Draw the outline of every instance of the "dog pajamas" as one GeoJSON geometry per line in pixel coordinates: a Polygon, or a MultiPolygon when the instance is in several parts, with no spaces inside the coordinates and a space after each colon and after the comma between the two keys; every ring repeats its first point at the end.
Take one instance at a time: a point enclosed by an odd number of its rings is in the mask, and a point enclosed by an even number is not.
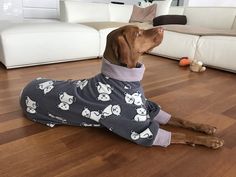
{"type": "Polygon", "coordinates": [[[171,133],[160,128],[159,127],[159,123],[164,124],[168,122],[171,116],[167,113],[161,110],[158,105],[146,99],[140,82],[142,80],[145,68],[143,64],[136,68],[131,69],[112,64],[103,57],[101,73],[90,79],[61,81],[42,78],[39,78],[32,81],[23,89],[20,100],[21,107],[27,118],[33,121],[41,123],[51,127],[60,124],[90,127],[102,127],[107,129],[122,137],[141,145],[148,146],[157,145],[167,147],[170,143],[171,133]]]}

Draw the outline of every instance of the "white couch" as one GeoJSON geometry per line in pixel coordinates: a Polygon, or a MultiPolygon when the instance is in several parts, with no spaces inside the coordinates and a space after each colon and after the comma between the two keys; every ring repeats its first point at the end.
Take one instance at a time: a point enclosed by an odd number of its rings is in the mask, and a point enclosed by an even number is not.
{"type": "MultiPolygon", "coordinates": [[[[166,30],[165,32],[164,39],[161,45],[153,49],[150,53],[151,54],[162,56],[174,59],[178,59],[184,56],[189,56],[187,57],[203,61],[207,65],[221,69],[236,72],[236,62],[235,58],[236,54],[236,8],[210,7],[170,7],[169,14],[187,15],[187,25],[212,29],[222,29],[235,31],[235,36],[217,35],[206,35],[202,36],[197,34],[190,34],[182,33],[166,30]]],[[[87,5],[74,1],[70,1],[61,1],[61,16],[64,21],[71,23],[82,23],[95,28],[100,32],[100,48],[99,57],[103,54],[107,34],[118,26],[114,26],[114,28],[102,27],[104,28],[96,28],[96,25],[104,21],[128,23],[132,12],[132,6],[128,5],[123,6],[110,4],[87,4],[87,5]],[[90,13],[89,9],[96,9],[96,13],[90,13]],[[91,22],[88,24],[83,22],[91,22]],[[92,21],[94,25],[90,25],[92,21]],[[97,13],[100,16],[97,18],[97,13]]],[[[165,15],[168,11],[164,7],[164,11],[159,9],[162,13],[157,15],[165,15]]],[[[164,4],[159,4],[160,8],[164,4]]],[[[122,23],[117,25],[123,25],[122,23]]]]}
{"type": "Polygon", "coordinates": [[[206,64],[213,67],[225,70],[236,72],[236,8],[224,7],[225,8],[215,7],[171,7],[169,14],[187,15],[187,25],[191,26],[192,29],[201,27],[205,32],[210,30],[209,34],[204,35],[192,34],[181,33],[173,31],[165,31],[165,36],[163,41],[161,45],[155,48],[151,53],[155,55],[159,55],[164,56],[169,58],[178,59],[184,56],[188,56],[188,57],[203,61],[206,64]],[[233,35],[228,35],[228,33],[233,35]]]}
{"type": "MultiPolygon", "coordinates": [[[[107,34],[118,27],[128,24],[133,9],[133,5],[125,5],[123,6],[115,4],[89,3],[81,2],[73,0],[61,0],[60,5],[61,21],[52,21],[48,22],[42,21],[4,22],[0,22],[0,36],[2,40],[0,42],[0,62],[4,64],[8,69],[13,68],[36,65],[69,61],[93,58],[102,56],[105,48],[107,34]],[[101,21],[106,23],[101,25],[101,21]]],[[[166,13],[166,11],[160,11],[159,14],[162,13],[166,13]]],[[[172,0],[167,0],[169,5],[172,0]]]]}
{"type": "MultiPolygon", "coordinates": [[[[60,3],[61,17],[61,22],[41,23],[39,24],[35,23],[9,24],[0,29],[1,40],[0,51],[0,60],[7,68],[11,68],[48,63],[52,63],[73,60],[77,60],[102,56],[105,47],[107,34],[120,26],[128,24],[132,11],[133,7],[129,5],[103,4],[99,3],[85,3],[67,0],[60,3]]],[[[165,31],[164,39],[161,45],[153,49],[150,53],[156,55],[177,59],[181,57],[186,56],[200,60],[209,65],[231,71],[236,72],[236,60],[233,59],[236,54],[236,37],[232,36],[204,36],[174,32],[172,31],[165,31]]],[[[191,7],[179,8],[171,7],[169,14],[186,14],[189,25],[203,26],[213,28],[223,28],[228,29],[236,26],[235,18],[236,12],[236,8],[195,8],[191,7]]]]}
{"type": "Polygon", "coordinates": [[[0,35],[1,39],[0,44],[0,62],[4,64],[8,69],[13,68],[36,65],[69,61],[101,57],[105,48],[106,41],[106,37],[108,33],[122,25],[126,25],[128,22],[132,12],[133,6],[129,5],[122,6],[113,4],[89,3],[84,3],[73,1],[61,1],[61,21],[41,21],[5,22],[0,22],[0,35]],[[110,24],[110,27],[101,27],[104,25],[97,25],[94,22],[100,22],[103,21],[117,21],[110,24]],[[92,24],[88,24],[88,22],[93,22],[92,24]]]}

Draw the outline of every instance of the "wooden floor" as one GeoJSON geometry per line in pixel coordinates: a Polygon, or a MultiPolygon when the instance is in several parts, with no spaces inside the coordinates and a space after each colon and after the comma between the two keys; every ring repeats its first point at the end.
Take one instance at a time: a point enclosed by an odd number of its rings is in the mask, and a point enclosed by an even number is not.
{"type": "MultiPolygon", "coordinates": [[[[161,105],[163,109],[175,115],[191,121],[211,124],[219,128],[217,135],[221,137],[225,140],[225,146],[219,150],[213,150],[198,146],[194,147],[183,145],[172,145],[167,148],[154,147],[148,148],[131,143],[105,130],[98,128],[87,128],[67,126],[59,126],[54,128],[50,128],[30,121],[24,118],[21,112],[18,101],[21,88],[29,81],[39,76],[56,79],[76,79],[89,78],[99,72],[101,60],[97,59],[17,69],[5,70],[1,65],[0,70],[0,177],[48,177],[52,176],[65,177],[175,177],[236,177],[236,75],[231,73],[216,70],[208,68],[206,72],[200,74],[191,72],[187,69],[178,67],[177,62],[172,60],[164,59],[148,55],[144,57],[144,62],[146,66],[146,71],[145,76],[142,82],[147,97],[161,105]]],[[[193,132],[171,127],[163,127],[169,130],[174,131],[185,132],[189,134],[193,132]]]]}

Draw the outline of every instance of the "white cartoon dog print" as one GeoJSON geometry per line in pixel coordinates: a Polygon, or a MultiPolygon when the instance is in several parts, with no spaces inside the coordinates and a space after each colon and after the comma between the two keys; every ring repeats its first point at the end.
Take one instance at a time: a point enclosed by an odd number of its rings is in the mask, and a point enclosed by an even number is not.
{"type": "Polygon", "coordinates": [[[139,106],[143,105],[142,96],[143,95],[138,92],[135,93],[132,94],[132,95],[128,93],[125,93],[125,100],[127,104],[136,104],[134,105],[139,106]]]}
{"type": "Polygon", "coordinates": [[[105,117],[107,117],[113,114],[117,116],[119,116],[121,112],[121,109],[119,105],[109,105],[103,110],[102,115],[105,117]]]}
{"type": "Polygon", "coordinates": [[[37,80],[46,79],[42,77],[39,77],[35,79],[37,80]]]}
{"type": "Polygon", "coordinates": [[[137,115],[135,115],[134,120],[138,122],[145,121],[147,120],[147,112],[145,108],[141,107],[136,109],[137,113],[137,115]]]}
{"type": "Polygon", "coordinates": [[[76,84],[76,86],[80,88],[82,91],[84,87],[88,84],[88,80],[84,79],[86,80],[79,80],[76,84]]]}
{"type": "Polygon", "coordinates": [[[29,113],[34,114],[36,113],[37,103],[36,102],[32,100],[27,96],[27,98],[25,102],[27,107],[26,111],[29,113]]]}
{"type": "Polygon", "coordinates": [[[134,99],[134,104],[138,106],[139,106],[143,105],[142,98],[142,94],[141,94],[137,92],[137,93],[132,94],[132,96],[134,99]]]}
{"type": "Polygon", "coordinates": [[[56,125],[53,123],[47,123],[46,125],[51,128],[52,128],[56,125]]]}
{"type": "Polygon", "coordinates": [[[133,104],[134,102],[134,98],[132,97],[133,96],[128,93],[125,93],[125,100],[127,104],[133,104]]]}
{"type": "Polygon", "coordinates": [[[99,93],[98,100],[103,101],[110,101],[111,99],[110,100],[110,95],[112,92],[112,87],[108,84],[104,84],[100,82],[99,81],[96,85],[98,93],[99,93]]]}
{"type": "Polygon", "coordinates": [[[53,81],[47,81],[39,84],[39,89],[43,90],[44,92],[44,94],[46,94],[51,91],[54,87],[53,85],[53,81]]]}
{"type": "Polygon", "coordinates": [[[98,97],[98,100],[103,101],[110,101],[110,96],[108,94],[100,93],[98,97]]]}
{"type": "Polygon", "coordinates": [[[99,111],[91,111],[87,108],[85,107],[82,112],[82,116],[88,118],[89,118],[97,122],[99,122],[102,117],[105,118],[113,114],[117,116],[119,116],[121,112],[121,109],[119,105],[109,105],[102,111],[101,115],[99,111]]]}
{"type": "Polygon", "coordinates": [[[137,139],[144,138],[142,139],[146,138],[151,139],[153,138],[153,135],[149,128],[148,128],[139,134],[135,132],[131,132],[131,138],[134,140],[139,140],[137,139]]]}
{"type": "Polygon", "coordinates": [[[101,113],[100,115],[99,111],[91,111],[87,108],[85,107],[83,111],[82,112],[82,116],[87,117],[85,118],[89,118],[97,122],[99,122],[99,121],[101,118],[101,113]]]}
{"type": "Polygon", "coordinates": [[[58,106],[60,109],[65,110],[69,110],[70,105],[74,102],[75,102],[75,97],[66,93],[66,92],[61,93],[63,94],[59,94],[59,98],[61,102],[58,106]]]}

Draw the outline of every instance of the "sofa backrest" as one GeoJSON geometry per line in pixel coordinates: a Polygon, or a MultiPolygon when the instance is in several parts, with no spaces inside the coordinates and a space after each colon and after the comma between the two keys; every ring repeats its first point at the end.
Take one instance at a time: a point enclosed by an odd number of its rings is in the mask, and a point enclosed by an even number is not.
{"type": "Polygon", "coordinates": [[[168,14],[179,15],[183,15],[184,11],[184,7],[182,6],[171,6],[169,10],[168,14]]]}
{"type": "Polygon", "coordinates": [[[231,29],[236,13],[236,8],[224,7],[189,7],[184,9],[184,15],[186,15],[188,20],[188,23],[186,24],[193,25],[197,25],[205,27],[219,28],[222,29],[231,29]]]}
{"type": "Polygon", "coordinates": [[[120,22],[124,22],[128,23],[130,19],[133,9],[133,5],[124,5],[112,4],[113,3],[109,4],[110,20],[111,21],[120,22]]]}
{"type": "Polygon", "coordinates": [[[109,4],[101,3],[91,3],[68,0],[64,0],[66,1],[60,1],[60,16],[62,21],[65,21],[70,23],[89,22],[99,22],[110,21],[110,19],[109,4]]]}
{"type": "MultiPolygon", "coordinates": [[[[67,22],[71,23],[90,22],[101,22],[108,21],[125,22],[129,22],[130,17],[132,13],[133,7],[132,5],[104,4],[106,3],[95,3],[81,2],[74,0],[60,0],[60,14],[61,20],[67,22]]],[[[169,14],[173,14],[186,15],[187,17],[187,24],[190,25],[197,26],[214,28],[223,29],[230,29],[235,28],[236,20],[236,7],[170,7],[169,14]]]]}
{"type": "Polygon", "coordinates": [[[187,17],[187,24],[190,25],[197,26],[214,28],[221,29],[229,29],[233,28],[233,24],[235,19],[236,13],[236,8],[234,7],[171,7],[169,13],[169,14],[173,14],[186,15],[187,17]]]}
{"type": "Polygon", "coordinates": [[[74,0],[61,0],[60,3],[60,19],[63,21],[71,23],[90,22],[102,22],[107,21],[124,22],[128,23],[132,13],[133,9],[133,5],[121,5],[115,4],[109,3],[111,4],[101,3],[95,3],[81,2],[74,0]]]}

